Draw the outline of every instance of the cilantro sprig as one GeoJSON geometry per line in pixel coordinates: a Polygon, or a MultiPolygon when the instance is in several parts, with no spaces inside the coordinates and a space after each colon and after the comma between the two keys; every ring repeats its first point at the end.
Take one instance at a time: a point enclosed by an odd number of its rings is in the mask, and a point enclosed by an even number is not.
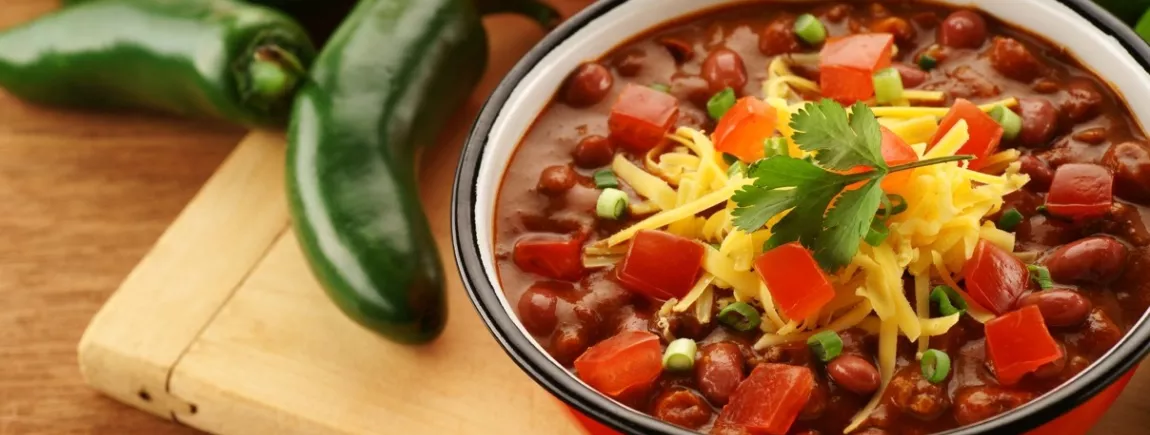
{"type": "Polygon", "coordinates": [[[936,164],[972,159],[970,155],[949,156],[888,167],[882,156],[882,134],[875,116],[867,105],[860,103],[853,105],[850,116],[844,107],[831,100],[825,100],[809,103],[791,118],[791,127],[796,131],[792,137],[800,149],[812,153],[814,158],[800,159],[784,156],[775,156],[755,162],[748,170],[748,176],[756,181],[732,195],[737,207],[733,212],[735,227],[748,232],[761,228],[772,218],[782,213],[788,213],[772,227],[772,234],[764,249],[796,241],[811,251],[823,269],[832,273],[850,262],[859,249],[859,244],[870,229],[885,195],[880,185],[883,178],[893,173],[936,164]],[[842,173],[859,167],[871,168],[861,173],[842,173]],[[861,187],[846,189],[857,183],[863,183],[861,187]]]}

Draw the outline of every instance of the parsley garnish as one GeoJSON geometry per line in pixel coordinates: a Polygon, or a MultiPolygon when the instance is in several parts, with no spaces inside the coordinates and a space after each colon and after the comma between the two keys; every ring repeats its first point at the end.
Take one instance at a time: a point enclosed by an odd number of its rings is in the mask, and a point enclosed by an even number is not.
{"type": "Polygon", "coordinates": [[[795,131],[793,138],[799,148],[813,154],[813,159],[799,159],[786,156],[774,156],[758,161],[748,169],[748,176],[756,180],[732,196],[738,207],[733,212],[735,227],[748,232],[761,228],[774,216],[790,211],[772,227],[772,234],[764,249],[796,241],[811,251],[823,269],[832,272],[849,263],[857,252],[862,239],[870,229],[884,195],[880,183],[887,174],[930,165],[972,159],[969,155],[952,156],[918,161],[892,167],[886,164],[881,152],[882,136],[878,122],[869,107],[862,103],[854,104],[850,117],[842,106],[831,100],[809,103],[791,118],[791,126],[795,131]],[[839,173],[858,167],[870,167],[870,171],[853,174],[839,173]],[[847,186],[865,181],[862,187],[846,190],[847,186]]]}

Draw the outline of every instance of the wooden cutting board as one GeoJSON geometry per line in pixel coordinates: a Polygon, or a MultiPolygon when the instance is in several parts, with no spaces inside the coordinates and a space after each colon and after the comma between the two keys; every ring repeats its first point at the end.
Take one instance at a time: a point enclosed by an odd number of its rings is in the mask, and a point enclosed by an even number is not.
{"type": "MultiPolygon", "coordinates": [[[[582,432],[559,402],[529,379],[502,351],[473,309],[454,269],[449,227],[450,189],[461,144],[485,97],[509,68],[542,34],[520,18],[489,19],[493,50],[491,65],[483,83],[451,125],[436,152],[427,153],[421,166],[421,194],[448,275],[450,320],[443,338],[425,347],[397,346],[349,322],[327,299],[307,267],[289,227],[283,184],[284,139],[279,132],[254,132],[244,140],[133,271],[90,324],[79,346],[81,370],[90,385],[115,399],[173,421],[217,434],[539,434],[574,435],[582,432]]],[[[1121,418],[1107,418],[1097,433],[1134,435],[1150,425],[1147,401],[1126,399],[1116,406],[1121,418]]],[[[1150,389],[1150,379],[1136,378],[1127,396],[1150,389]]],[[[569,13],[587,0],[558,1],[569,13]]]]}

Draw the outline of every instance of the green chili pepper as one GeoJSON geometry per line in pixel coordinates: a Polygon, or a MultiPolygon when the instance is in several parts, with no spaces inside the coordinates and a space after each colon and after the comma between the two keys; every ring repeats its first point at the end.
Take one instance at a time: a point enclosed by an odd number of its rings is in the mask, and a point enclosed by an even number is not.
{"type": "Polygon", "coordinates": [[[271,9],[234,0],[102,0],[77,4],[0,34],[0,86],[21,99],[44,104],[77,107],[153,110],[186,116],[219,118],[247,125],[283,124],[290,108],[294,92],[315,52],[304,30],[292,18],[271,9]]]}

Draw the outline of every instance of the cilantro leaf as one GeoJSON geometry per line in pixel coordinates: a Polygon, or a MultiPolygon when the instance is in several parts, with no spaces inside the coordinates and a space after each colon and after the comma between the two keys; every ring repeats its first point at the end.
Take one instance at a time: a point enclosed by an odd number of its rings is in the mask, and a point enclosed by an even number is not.
{"type": "Polygon", "coordinates": [[[866,235],[877,212],[884,193],[880,185],[881,178],[873,178],[861,188],[844,192],[836,200],[833,207],[827,212],[823,231],[819,235],[813,246],[813,256],[825,270],[834,271],[840,266],[849,263],[858,251],[860,240],[866,235]]]}
{"type": "Polygon", "coordinates": [[[837,177],[837,174],[830,174],[808,161],[784,156],[775,156],[758,162],[750,169],[749,176],[755,179],[754,184],[746,186],[731,197],[740,206],[733,211],[735,226],[748,232],[756,230],[765,225],[772,217],[795,207],[801,199],[806,200],[801,195],[806,191],[812,190],[812,186],[828,184],[824,179],[837,177]]]}
{"type": "Polygon", "coordinates": [[[823,99],[822,101],[808,103],[797,113],[792,116],[791,126],[795,131],[793,138],[800,149],[814,153],[816,162],[821,166],[830,170],[843,171],[859,166],[867,166],[884,170],[888,168],[881,154],[881,145],[882,137],[878,122],[869,107],[861,102],[854,105],[849,119],[845,108],[833,100],[823,99]]]}

